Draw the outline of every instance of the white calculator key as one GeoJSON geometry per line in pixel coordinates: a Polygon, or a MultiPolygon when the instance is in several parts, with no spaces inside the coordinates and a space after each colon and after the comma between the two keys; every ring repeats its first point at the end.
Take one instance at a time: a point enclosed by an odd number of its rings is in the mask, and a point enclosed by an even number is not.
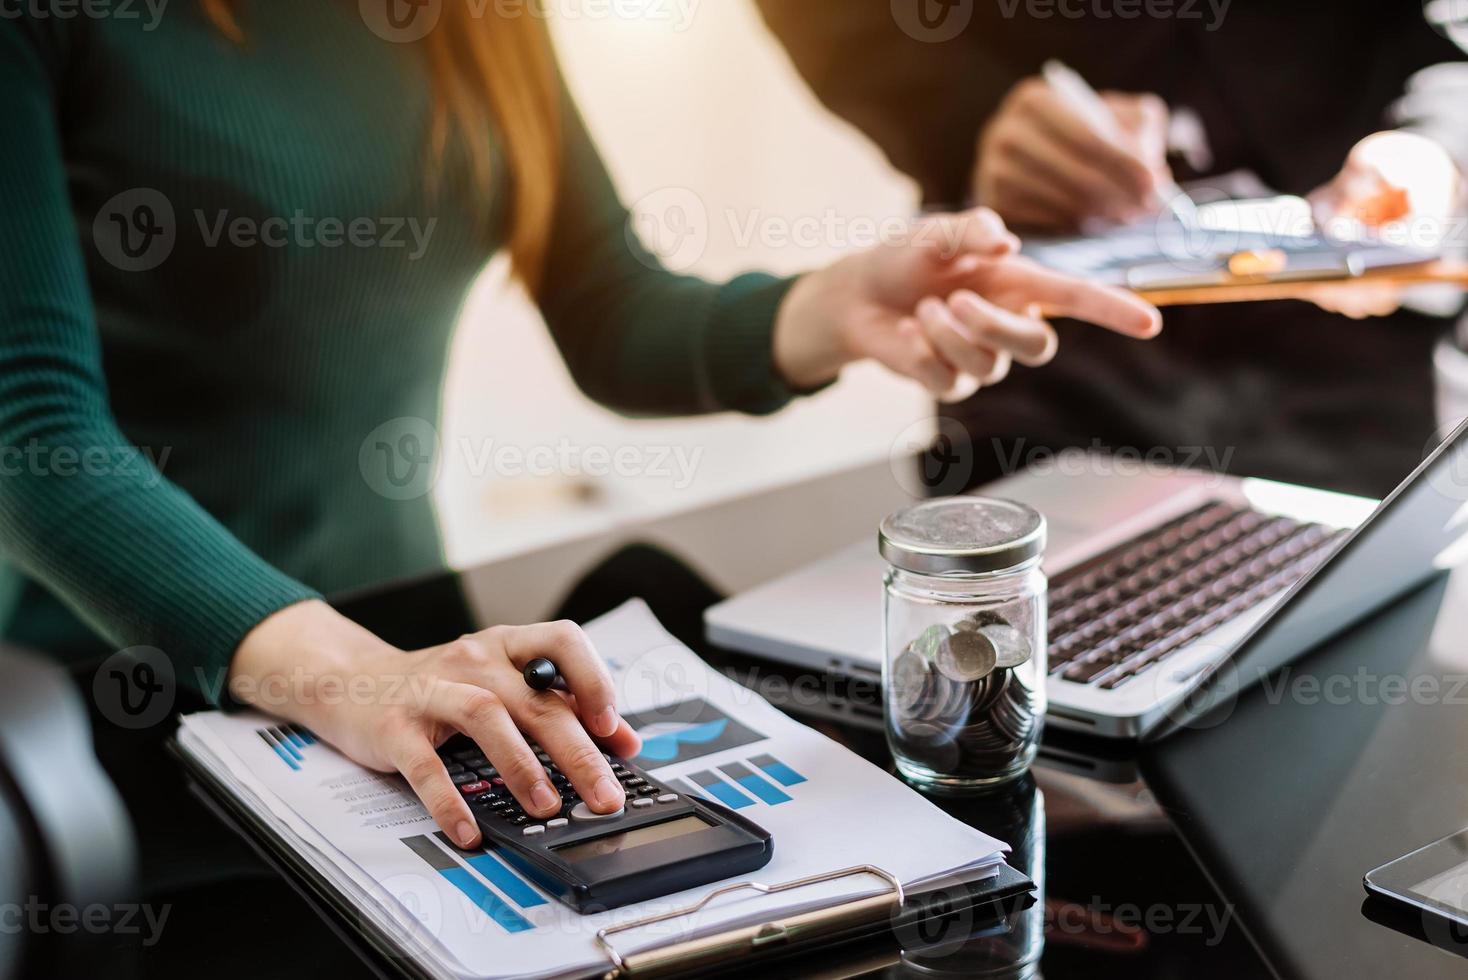
{"type": "Polygon", "coordinates": [[[546,830],[545,825],[533,824],[524,827],[522,831],[522,836],[532,836],[544,834],[546,830]]]}
{"type": "Polygon", "coordinates": [[[632,806],[635,808],[644,808],[653,805],[653,799],[642,797],[632,801],[632,806]]]}
{"type": "Polygon", "coordinates": [[[572,810],[569,816],[578,821],[591,821],[611,819],[623,815],[625,808],[621,808],[611,813],[603,814],[592,811],[585,802],[579,802],[572,810]]]}
{"type": "Polygon", "coordinates": [[[552,829],[558,829],[567,826],[569,822],[567,818],[559,817],[548,821],[547,826],[552,829]]]}
{"type": "Polygon", "coordinates": [[[656,802],[660,804],[676,803],[679,798],[676,793],[667,793],[656,797],[656,802]]]}

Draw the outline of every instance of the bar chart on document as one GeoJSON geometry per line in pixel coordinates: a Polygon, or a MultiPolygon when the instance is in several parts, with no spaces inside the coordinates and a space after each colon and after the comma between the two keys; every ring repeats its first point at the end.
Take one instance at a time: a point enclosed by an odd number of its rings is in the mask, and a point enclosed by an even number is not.
{"type": "Polygon", "coordinates": [[[710,702],[695,698],[646,712],[627,715],[628,724],[642,736],[643,748],[633,763],[653,773],[674,788],[694,797],[712,800],[735,810],[758,806],[778,806],[792,801],[799,785],[808,782],[807,777],[769,752],[752,752],[746,755],[737,750],[756,747],[768,737],[732,718],[710,702]]]}

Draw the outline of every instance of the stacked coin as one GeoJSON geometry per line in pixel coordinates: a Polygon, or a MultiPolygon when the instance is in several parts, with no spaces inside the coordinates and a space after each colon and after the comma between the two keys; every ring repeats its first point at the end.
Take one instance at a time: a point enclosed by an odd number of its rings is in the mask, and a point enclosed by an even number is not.
{"type": "Polygon", "coordinates": [[[1038,734],[1032,692],[1016,669],[1029,661],[1033,653],[1028,637],[991,610],[969,614],[950,628],[939,624],[928,628],[892,661],[888,699],[897,747],[906,757],[939,774],[967,778],[982,778],[1007,774],[1019,757],[1026,755],[1038,734]]]}

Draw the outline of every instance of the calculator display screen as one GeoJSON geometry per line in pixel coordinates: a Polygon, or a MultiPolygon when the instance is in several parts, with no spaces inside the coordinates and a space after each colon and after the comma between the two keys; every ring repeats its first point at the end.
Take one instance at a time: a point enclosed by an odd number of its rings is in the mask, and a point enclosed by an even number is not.
{"type": "Polygon", "coordinates": [[[711,825],[699,816],[692,815],[668,821],[553,849],[558,856],[569,862],[577,862],[612,854],[648,844],[681,837],[707,830],[711,825]]]}

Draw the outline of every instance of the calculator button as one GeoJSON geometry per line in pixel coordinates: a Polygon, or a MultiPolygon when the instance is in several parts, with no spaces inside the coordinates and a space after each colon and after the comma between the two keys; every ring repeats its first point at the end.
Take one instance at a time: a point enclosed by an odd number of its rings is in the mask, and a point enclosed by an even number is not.
{"type": "Polygon", "coordinates": [[[454,762],[448,762],[445,766],[447,772],[451,775],[456,775],[465,772],[465,768],[462,764],[454,762]]]}
{"type": "Polygon", "coordinates": [[[451,778],[455,784],[461,786],[475,783],[480,781],[478,774],[471,772],[461,772],[456,774],[451,774],[451,778]]]}
{"type": "Polygon", "coordinates": [[[486,767],[477,770],[479,776],[485,779],[493,779],[499,775],[496,769],[492,767],[486,767]]]}
{"type": "Polygon", "coordinates": [[[527,836],[543,835],[547,829],[544,825],[536,824],[531,824],[523,828],[522,835],[527,836]]]}
{"type": "Polygon", "coordinates": [[[523,815],[513,816],[508,819],[507,822],[514,826],[523,826],[527,823],[529,818],[522,814],[523,815]]]}
{"type": "Polygon", "coordinates": [[[567,826],[569,822],[567,818],[561,817],[560,817],[549,820],[546,826],[552,829],[559,829],[567,826]]]}
{"type": "Polygon", "coordinates": [[[602,814],[592,811],[584,801],[576,805],[570,812],[571,818],[581,821],[593,821],[610,819],[622,816],[626,808],[621,808],[611,813],[602,814]]]}
{"type": "Polygon", "coordinates": [[[461,755],[459,759],[467,768],[476,769],[490,766],[489,761],[481,755],[473,755],[466,758],[461,755]]]}
{"type": "Polygon", "coordinates": [[[643,797],[632,801],[632,806],[635,808],[643,808],[652,806],[654,802],[651,798],[643,797]]]}
{"type": "Polygon", "coordinates": [[[660,804],[667,804],[677,802],[679,798],[677,794],[673,793],[666,793],[656,797],[656,802],[660,804]]]}
{"type": "Polygon", "coordinates": [[[460,790],[465,796],[474,796],[488,791],[492,788],[490,783],[482,781],[477,781],[459,786],[460,790]]]}

